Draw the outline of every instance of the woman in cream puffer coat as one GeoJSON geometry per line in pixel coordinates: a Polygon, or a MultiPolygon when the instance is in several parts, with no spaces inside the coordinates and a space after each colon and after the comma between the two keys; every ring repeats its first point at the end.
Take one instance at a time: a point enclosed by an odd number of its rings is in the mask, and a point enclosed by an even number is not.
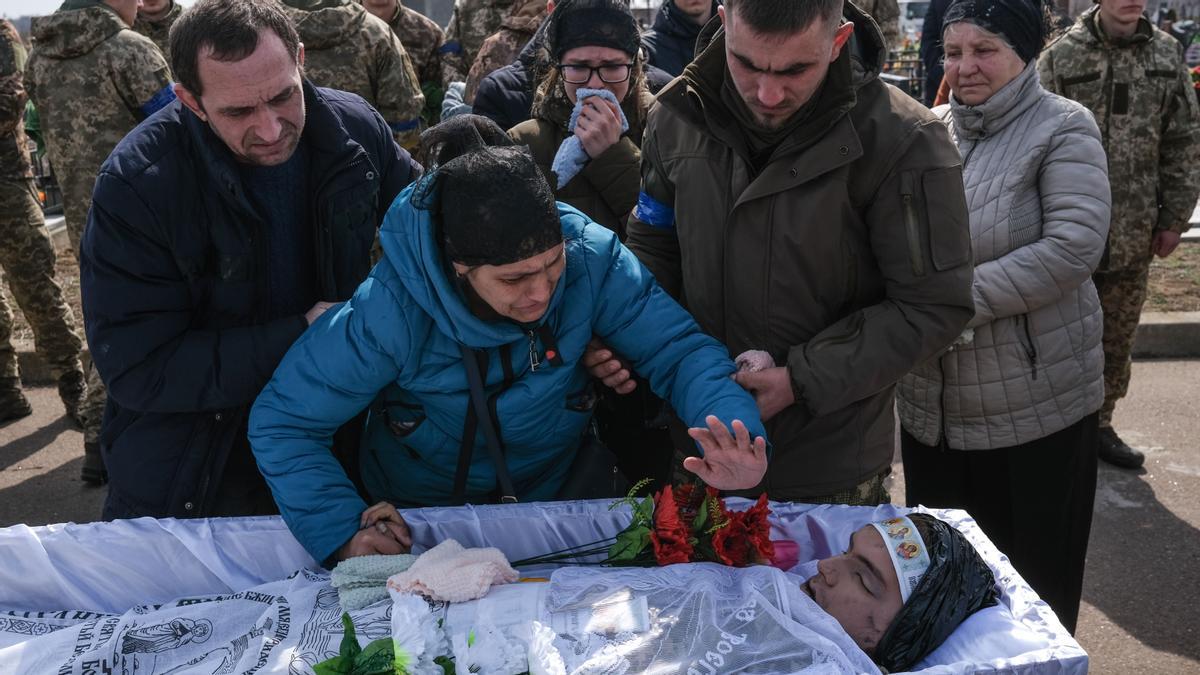
{"type": "Polygon", "coordinates": [[[947,12],[944,34],[947,76],[953,93],[950,104],[936,109],[961,152],[975,264],[973,290],[976,314],[964,334],[939,357],[920,365],[900,382],[897,393],[908,504],[967,509],[1070,630],[1075,626],[1095,488],[1097,413],[1103,401],[1102,310],[1091,277],[1104,252],[1111,210],[1107,163],[1098,128],[1088,109],[1042,88],[1035,68],[1042,35],[1031,36],[1034,4],[1025,0],[958,0],[947,12]]]}

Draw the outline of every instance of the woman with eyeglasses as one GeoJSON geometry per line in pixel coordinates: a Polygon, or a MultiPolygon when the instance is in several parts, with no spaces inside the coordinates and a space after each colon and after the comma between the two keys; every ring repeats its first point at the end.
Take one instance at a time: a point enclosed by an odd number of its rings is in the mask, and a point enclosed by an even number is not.
{"type": "Polygon", "coordinates": [[[636,204],[640,180],[640,144],[645,115],[653,98],[646,85],[639,30],[627,4],[617,0],[567,0],[556,5],[546,28],[545,47],[554,65],[540,84],[533,105],[531,118],[508,131],[516,143],[529,146],[534,158],[552,186],[556,199],[578,209],[623,238],[625,219],[636,204]],[[576,153],[583,167],[571,175],[553,172],[556,155],[576,153]],[[579,106],[579,91],[604,90],[612,94],[612,102],[603,95],[585,96],[579,106]],[[579,139],[567,149],[563,143],[572,137],[579,139]]]}

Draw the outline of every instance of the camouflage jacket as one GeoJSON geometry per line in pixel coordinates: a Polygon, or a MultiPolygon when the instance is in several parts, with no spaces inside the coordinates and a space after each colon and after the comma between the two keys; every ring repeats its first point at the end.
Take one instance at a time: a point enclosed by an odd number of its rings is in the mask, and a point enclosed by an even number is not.
{"type": "Polygon", "coordinates": [[[23,123],[26,100],[26,94],[23,82],[23,71],[27,55],[22,42],[13,24],[0,18],[0,181],[29,178],[32,174],[28,146],[23,123]]]}
{"type": "Polygon", "coordinates": [[[484,41],[471,65],[467,78],[464,99],[467,104],[472,104],[480,82],[490,73],[514,62],[521,51],[538,29],[546,15],[547,0],[515,0],[507,16],[502,20],[499,30],[484,41]]]}
{"type": "Polygon", "coordinates": [[[485,40],[499,29],[502,20],[507,14],[514,0],[456,0],[453,12],[446,30],[446,41],[442,49],[443,69],[442,83],[444,88],[451,82],[465,82],[470,68],[485,40]]]}
{"type": "Polygon", "coordinates": [[[440,110],[443,93],[441,84],[442,76],[442,58],[441,51],[445,41],[445,34],[438,24],[424,15],[401,4],[389,24],[402,43],[412,62],[425,98],[425,106],[422,116],[427,125],[436,124],[440,119],[440,110]]]}
{"type": "Polygon", "coordinates": [[[445,34],[435,21],[412,9],[398,5],[396,14],[389,24],[402,43],[411,60],[419,80],[422,84],[432,82],[440,84],[442,67],[440,51],[445,43],[445,34]]]}
{"type": "Polygon", "coordinates": [[[1080,102],[1092,112],[1100,129],[1108,159],[1112,198],[1112,215],[1107,252],[1100,268],[1113,270],[1142,267],[1149,263],[1154,229],[1186,230],[1200,190],[1200,116],[1195,93],[1176,40],[1142,20],[1134,36],[1124,40],[1109,40],[1098,24],[1098,7],[1086,11],[1068,31],[1044,51],[1039,60],[1039,72],[1044,88],[1080,102]]]}
{"type": "Polygon", "coordinates": [[[133,31],[106,5],[95,3],[79,9],[61,9],[48,16],[33,18],[31,29],[33,44],[25,71],[25,85],[39,113],[42,131],[49,157],[63,191],[68,220],[80,223],[85,219],[97,170],[118,142],[143,119],[174,100],[167,62],[151,40],[133,31]]]}
{"type": "Polygon", "coordinates": [[[169,31],[174,22],[182,15],[184,8],[177,2],[173,1],[171,8],[163,18],[155,20],[146,19],[139,11],[132,28],[137,32],[151,39],[161,51],[169,64],[170,59],[168,43],[169,31]]]}
{"type": "Polygon", "coordinates": [[[316,85],[350,92],[361,96],[379,112],[390,126],[398,142],[407,149],[415,147],[421,128],[420,116],[425,102],[412,62],[400,41],[387,24],[350,0],[286,0],[284,9],[292,17],[305,49],[304,74],[316,85]]]}

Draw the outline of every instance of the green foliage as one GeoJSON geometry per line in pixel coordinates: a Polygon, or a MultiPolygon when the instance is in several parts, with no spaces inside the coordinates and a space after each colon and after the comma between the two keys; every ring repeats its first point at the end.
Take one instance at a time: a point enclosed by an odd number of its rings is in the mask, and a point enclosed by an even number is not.
{"type": "Polygon", "coordinates": [[[406,675],[410,656],[402,652],[396,653],[394,642],[390,636],[372,642],[363,649],[359,644],[352,619],[347,613],[343,613],[342,618],[344,630],[338,655],[314,666],[314,675],[406,675]]]}
{"type": "Polygon", "coordinates": [[[650,528],[644,525],[634,524],[618,534],[615,542],[609,549],[607,562],[611,564],[633,561],[650,543],[650,528]]]}

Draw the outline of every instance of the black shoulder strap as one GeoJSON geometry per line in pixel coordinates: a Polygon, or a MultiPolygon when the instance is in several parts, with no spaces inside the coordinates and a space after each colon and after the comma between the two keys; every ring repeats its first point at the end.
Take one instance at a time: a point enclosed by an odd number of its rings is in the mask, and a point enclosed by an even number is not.
{"type": "MultiPolygon", "coordinates": [[[[497,429],[484,389],[483,373],[486,368],[486,353],[475,351],[464,345],[459,345],[467,375],[470,397],[463,437],[455,478],[454,501],[461,504],[465,496],[466,481],[477,428],[482,425],[486,443],[496,471],[501,503],[515,503],[517,499],[511,477],[508,471],[497,429]],[[480,360],[484,360],[484,365],[480,366],[480,360]],[[479,420],[486,421],[479,426],[479,420]]],[[[501,348],[501,362],[505,363],[509,350],[501,348]]],[[[510,365],[505,371],[506,378],[505,389],[510,384],[510,365]]]]}

